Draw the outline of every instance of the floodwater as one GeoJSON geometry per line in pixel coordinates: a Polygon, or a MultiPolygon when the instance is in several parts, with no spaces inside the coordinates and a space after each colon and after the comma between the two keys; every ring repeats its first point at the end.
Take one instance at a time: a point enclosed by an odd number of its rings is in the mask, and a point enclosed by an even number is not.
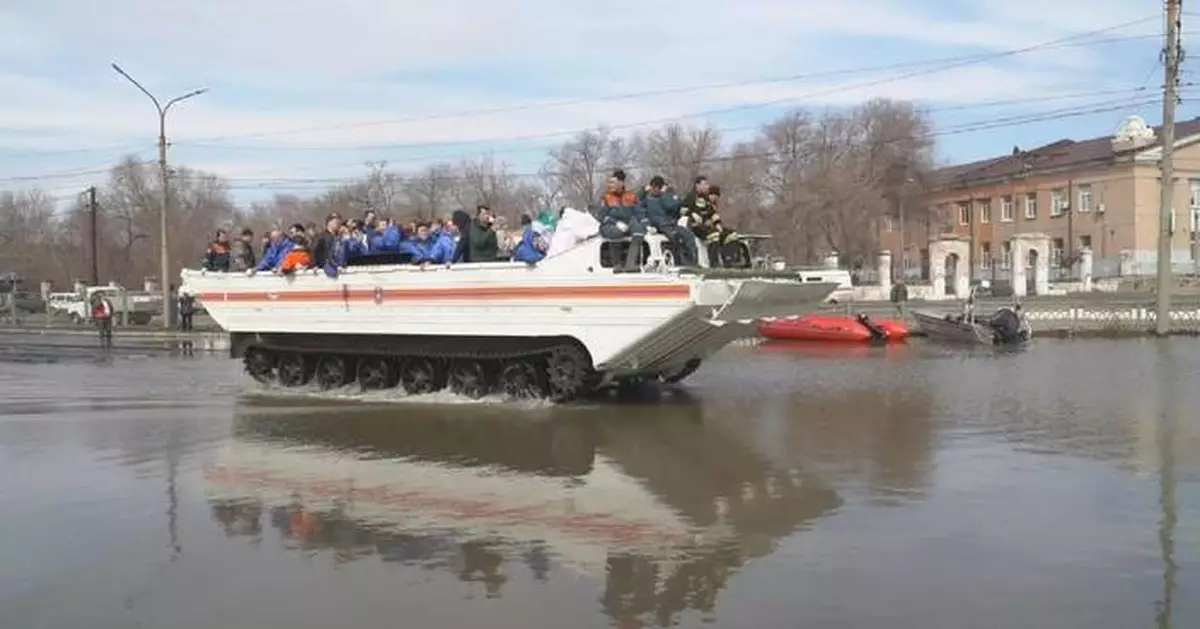
{"type": "Polygon", "coordinates": [[[1039,341],[1025,351],[1003,353],[915,346],[887,349],[730,348],[699,371],[681,392],[558,406],[490,401],[264,390],[244,381],[234,360],[127,346],[111,352],[0,336],[0,627],[101,629],[405,627],[835,627],[913,629],[1200,627],[1200,341],[1039,341]]]}

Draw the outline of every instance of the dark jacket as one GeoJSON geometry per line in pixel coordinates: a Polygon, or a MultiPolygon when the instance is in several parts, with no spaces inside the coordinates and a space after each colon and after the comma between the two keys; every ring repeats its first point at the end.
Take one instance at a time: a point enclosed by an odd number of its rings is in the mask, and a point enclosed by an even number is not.
{"type": "Polygon", "coordinates": [[[716,214],[716,209],[706,197],[693,190],[681,202],[681,213],[699,216],[699,221],[693,216],[690,227],[700,235],[705,234],[713,229],[713,220],[716,214]]]}
{"type": "Polygon", "coordinates": [[[208,271],[229,272],[231,263],[230,246],[228,243],[214,242],[209,245],[204,260],[203,268],[208,271]]]}
{"type": "Polygon", "coordinates": [[[253,246],[244,242],[239,240],[234,243],[232,249],[232,270],[237,271],[244,271],[255,268],[257,263],[256,256],[253,246]]]}
{"type": "Polygon", "coordinates": [[[328,232],[324,232],[317,238],[312,250],[313,262],[314,266],[323,268],[328,263],[332,261],[334,257],[334,253],[338,243],[338,237],[328,232]]]}
{"type": "Polygon", "coordinates": [[[457,227],[459,235],[452,261],[455,262],[470,262],[469,240],[471,221],[469,214],[461,209],[452,214],[452,222],[457,227]]]}
{"type": "Polygon", "coordinates": [[[662,226],[675,225],[679,217],[680,200],[674,192],[668,189],[656,196],[646,191],[642,193],[640,200],[641,207],[648,221],[661,231],[662,226]]]}
{"type": "Polygon", "coordinates": [[[646,215],[636,193],[627,190],[619,195],[609,192],[604,195],[600,214],[602,223],[614,224],[618,222],[630,223],[634,221],[645,222],[646,215]]]}
{"type": "Polygon", "coordinates": [[[497,235],[491,225],[483,224],[476,220],[471,223],[468,233],[468,260],[472,262],[486,262],[495,261],[499,254],[499,245],[497,235]]]}

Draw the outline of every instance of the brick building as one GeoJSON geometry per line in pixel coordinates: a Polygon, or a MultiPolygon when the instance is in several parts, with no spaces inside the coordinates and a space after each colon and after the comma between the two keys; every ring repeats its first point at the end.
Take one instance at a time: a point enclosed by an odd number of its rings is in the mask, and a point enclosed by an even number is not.
{"type": "MultiPolygon", "coordinates": [[[[1149,128],[1141,118],[1133,116],[1125,120],[1114,135],[1079,141],[1064,139],[1030,150],[1015,149],[1007,155],[942,169],[936,173],[934,190],[928,198],[928,212],[910,212],[903,238],[907,255],[900,257],[901,236],[898,221],[890,217],[881,224],[880,248],[892,251],[893,259],[903,263],[907,277],[929,277],[927,244],[931,236],[954,234],[971,239],[970,267],[975,278],[1008,274],[1012,236],[1022,233],[1043,233],[1049,236],[1051,269],[1068,268],[1081,248],[1090,248],[1094,253],[1097,275],[1151,274],[1155,271],[1159,225],[1158,210],[1161,190],[1158,163],[1161,156],[1160,128],[1149,128]]],[[[1194,235],[1200,230],[1200,117],[1176,124],[1176,167],[1174,263],[1191,268],[1199,253],[1194,235]]]]}

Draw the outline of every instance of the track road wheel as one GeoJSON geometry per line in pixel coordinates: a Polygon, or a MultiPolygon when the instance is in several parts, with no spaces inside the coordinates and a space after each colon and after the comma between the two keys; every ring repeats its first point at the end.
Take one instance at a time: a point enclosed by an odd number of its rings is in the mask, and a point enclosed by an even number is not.
{"type": "Polygon", "coordinates": [[[392,366],[387,359],[377,357],[368,357],[360,359],[356,373],[356,379],[362,390],[382,390],[394,385],[392,366]]]}
{"type": "Polygon", "coordinates": [[[348,359],[341,356],[329,355],[323,357],[317,362],[315,378],[319,386],[326,390],[340,388],[350,383],[352,373],[348,359]]]}
{"type": "Polygon", "coordinates": [[[503,392],[507,397],[515,399],[534,399],[544,397],[546,393],[545,381],[539,364],[531,359],[519,359],[507,362],[503,365],[500,375],[500,386],[503,392]]]}
{"type": "Polygon", "coordinates": [[[593,375],[589,358],[583,350],[572,345],[564,345],[552,349],[546,356],[546,380],[550,399],[556,402],[564,402],[572,400],[588,392],[593,375]]]}
{"type": "Polygon", "coordinates": [[[449,389],[453,392],[474,399],[482,398],[489,393],[490,387],[485,366],[481,361],[471,360],[456,360],[451,362],[447,373],[449,389]]]}
{"type": "Polygon", "coordinates": [[[246,372],[255,380],[263,384],[270,384],[275,380],[274,360],[270,353],[265,350],[259,349],[248,349],[244,355],[244,364],[246,372]]]}
{"type": "Polygon", "coordinates": [[[432,393],[443,387],[438,366],[432,359],[421,357],[411,357],[402,360],[399,367],[399,383],[408,395],[420,395],[432,393]]]}
{"type": "Polygon", "coordinates": [[[280,384],[289,387],[298,387],[307,384],[313,375],[311,361],[306,357],[299,354],[290,353],[281,355],[278,361],[277,370],[280,384]]]}

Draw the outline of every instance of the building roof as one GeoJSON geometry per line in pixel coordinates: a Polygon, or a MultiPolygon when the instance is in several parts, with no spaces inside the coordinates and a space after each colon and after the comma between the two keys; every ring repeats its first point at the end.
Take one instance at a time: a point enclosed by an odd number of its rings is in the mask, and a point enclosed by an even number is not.
{"type": "MultiPolygon", "coordinates": [[[[1010,154],[940,169],[935,172],[935,185],[940,188],[961,186],[999,179],[1003,179],[1037,171],[1065,169],[1107,163],[1123,153],[1130,152],[1115,150],[1113,144],[1114,136],[1108,135],[1079,141],[1063,139],[1029,150],[1023,150],[1015,146],[1010,154]]],[[[1176,123],[1175,136],[1178,140],[1200,133],[1200,117],[1176,123]]],[[[1152,128],[1155,136],[1151,142],[1138,146],[1135,150],[1140,153],[1161,146],[1161,125],[1152,128]]]]}

